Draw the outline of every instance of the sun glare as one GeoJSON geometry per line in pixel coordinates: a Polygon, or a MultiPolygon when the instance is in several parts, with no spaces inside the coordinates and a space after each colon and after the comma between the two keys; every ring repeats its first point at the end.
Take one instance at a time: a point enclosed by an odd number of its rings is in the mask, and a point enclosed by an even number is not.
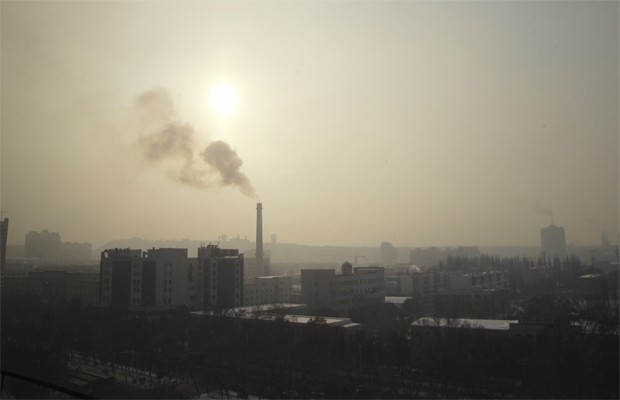
{"type": "Polygon", "coordinates": [[[237,98],[236,93],[233,87],[229,83],[222,82],[217,85],[212,91],[210,97],[211,105],[218,115],[222,117],[225,117],[231,114],[234,110],[236,106],[237,102],[237,98]]]}

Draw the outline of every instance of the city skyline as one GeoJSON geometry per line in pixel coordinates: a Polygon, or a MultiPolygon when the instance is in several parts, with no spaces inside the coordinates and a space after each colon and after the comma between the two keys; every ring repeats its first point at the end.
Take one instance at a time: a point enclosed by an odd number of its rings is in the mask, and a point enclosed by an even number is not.
{"type": "Polygon", "coordinates": [[[277,234],[279,242],[315,245],[377,245],[387,241],[396,246],[509,245],[538,245],[540,229],[553,222],[566,230],[566,242],[581,245],[599,244],[604,231],[612,244],[618,244],[618,92],[619,4],[615,2],[471,3],[305,3],[22,3],[2,2],[2,178],[1,209],[11,221],[8,244],[22,243],[27,232],[49,229],[71,242],[91,242],[95,248],[118,238],[211,240],[224,233],[254,239],[256,201],[264,203],[264,235],[277,234]]]}

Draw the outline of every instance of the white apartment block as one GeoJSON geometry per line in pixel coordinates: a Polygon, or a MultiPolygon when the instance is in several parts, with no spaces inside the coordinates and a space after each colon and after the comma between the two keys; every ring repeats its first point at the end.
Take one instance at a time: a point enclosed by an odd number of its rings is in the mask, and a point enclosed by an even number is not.
{"type": "Polygon", "coordinates": [[[301,301],[311,309],[329,308],[339,315],[348,315],[355,308],[384,303],[385,294],[384,269],[380,267],[360,267],[354,269],[353,273],[345,273],[337,275],[333,269],[322,270],[314,269],[301,269],[301,284],[302,288],[301,301]]]}
{"type": "Polygon", "coordinates": [[[102,305],[138,309],[148,307],[158,307],[163,308],[183,306],[193,310],[201,310],[241,306],[243,302],[243,254],[239,254],[237,250],[220,249],[215,245],[198,248],[198,258],[188,258],[188,249],[170,248],[151,249],[146,251],[126,249],[114,249],[102,251],[100,267],[100,301],[102,305]]]}
{"type": "Polygon", "coordinates": [[[292,290],[292,276],[263,276],[254,278],[254,283],[249,283],[244,285],[244,305],[246,306],[281,303],[290,303],[292,290]]]}

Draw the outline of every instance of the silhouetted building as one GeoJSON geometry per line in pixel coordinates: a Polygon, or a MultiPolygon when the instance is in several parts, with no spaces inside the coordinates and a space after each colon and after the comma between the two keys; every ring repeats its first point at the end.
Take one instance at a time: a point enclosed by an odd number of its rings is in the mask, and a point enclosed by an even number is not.
{"type": "Polygon", "coordinates": [[[121,249],[116,249],[102,250],[100,264],[100,299],[102,305],[109,306],[118,309],[127,309],[135,297],[132,292],[138,285],[137,281],[138,277],[134,267],[141,266],[141,250],[121,249]]]}
{"type": "Polygon", "coordinates": [[[57,303],[63,301],[67,301],[78,300],[85,304],[93,304],[99,301],[99,274],[87,273],[79,273],[63,271],[24,271],[16,273],[3,275],[2,280],[2,295],[6,296],[25,295],[36,296],[40,298],[42,302],[51,303],[57,303]]]}
{"type": "Polygon", "coordinates": [[[385,296],[384,269],[380,267],[359,267],[354,269],[353,274],[346,274],[336,275],[334,269],[301,269],[301,302],[308,305],[311,310],[330,309],[338,315],[348,315],[353,309],[372,305],[383,304],[385,296]]]}
{"type": "Polygon", "coordinates": [[[441,291],[449,288],[448,274],[443,272],[414,272],[410,273],[398,275],[398,281],[400,289],[400,295],[412,297],[421,310],[429,312],[433,310],[436,295],[441,291]]]}
{"type": "Polygon", "coordinates": [[[84,243],[62,242],[59,232],[50,232],[46,229],[41,232],[32,231],[27,234],[25,239],[24,256],[27,258],[34,258],[48,260],[90,260],[92,257],[92,245],[89,243],[84,243]]]}
{"type": "Polygon", "coordinates": [[[238,250],[228,249],[221,249],[215,245],[208,245],[198,249],[199,269],[201,266],[204,277],[202,281],[202,287],[196,289],[196,298],[198,302],[202,304],[202,309],[228,308],[242,306],[244,301],[243,295],[244,269],[244,256],[238,250]]]}
{"type": "Polygon", "coordinates": [[[301,269],[301,302],[307,305],[311,309],[327,309],[331,308],[332,302],[332,279],[335,275],[335,269],[301,269]]]}
{"type": "Polygon", "coordinates": [[[502,307],[508,296],[509,281],[508,280],[508,272],[504,271],[484,271],[486,272],[466,273],[448,273],[448,277],[447,288],[439,290],[436,295],[436,310],[445,314],[476,317],[484,316],[486,317],[495,315],[500,313],[502,307]]]}
{"type": "Polygon", "coordinates": [[[344,275],[352,274],[353,272],[353,267],[351,263],[349,262],[344,262],[341,266],[341,273],[344,275]]]}
{"type": "Polygon", "coordinates": [[[66,242],[61,242],[60,251],[60,259],[88,260],[92,259],[92,244],[88,243],[66,242]]]}
{"type": "Polygon", "coordinates": [[[541,229],[541,244],[543,256],[547,257],[562,256],[566,254],[567,247],[566,246],[566,241],[564,228],[553,225],[541,229]]]}
{"type": "Polygon", "coordinates": [[[0,270],[4,270],[6,261],[6,255],[7,243],[8,233],[9,219],[5,217],[0,223],[0,270]]]}
{"type": "Polygon", "coordinates": [[[590,254],[591,256],[591,266],[598,269],[602,272],[606,274],[614,273],[618,273],[619,269],[619,263],[618,250],[613,250],[610,248],[604,248],[600,250],[591,250],[590,254]]]}
{"type": "Polygon", "coordinates": [[[601,237],[601,246],[603,249],[607,249],[611,248],[609,240],[609,237],[607,232],[602,232],[601,237]]]}
{"type": "Polygon", "coordinates": [[[382,242],[380,247],[381,261],[381,265],[385,267],[386,266],[395,265],[397,262],[397,251],[395,247],[391,243],[387,242],[382,242]]]}
{"type": "Polygon", "coordinates": [[[61,237],[58,232],[50,232],[46,229],[41,232],[32,231],[27,234],[25,240],[25,257],[28,258],[53,259],[57,259],[60,257],[61,237]]]}
{"type": "Polygon", "coordinates": [[[410,251],[410,263],[417,266],[422,267],[432,267],[437,265],[446,259],[447,255],[442,252],[439,248],[435,247],[431,247],[429,248],[417,248],[410,251]]]}
{"type": "Polygon", "coordinates": [[[215,245],[198,248],[198,258],[188,258],[188,249],[176,248],[154,248],[146,251],[126,249],[113,249],[102,251],[101,262],[101,304],[118,308],[130,308],[134,310],[142,310],[150,308],[167,309],[178,307],[185,307],[195,310],[203,310],[239,306],[243,305],[243,255],[236,250],[221,249],[215,245]]]}

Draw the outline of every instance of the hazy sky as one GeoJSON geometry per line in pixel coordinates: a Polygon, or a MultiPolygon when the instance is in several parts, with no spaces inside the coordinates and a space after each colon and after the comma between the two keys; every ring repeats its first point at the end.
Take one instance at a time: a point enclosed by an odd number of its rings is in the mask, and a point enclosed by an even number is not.
{"type": "Polygon", "coordinates": [[[574,244],[599,243],[603,229],[617,243],[619,219],[619,2],[136,2],[1,2],[1,208],[10,221],[9,243],[22,243],[27,231],[47,229],[60,232],[64,241],[87,241],[99,246],[115,238],[182,239],[211,240],[224,233],[254,239],[256,193],[264,205],[265,237],[277,232],[279,242],[377,246],[387,240],[398,246],[539,244],[540,228],[550,223],[550,213],[574,244]],[[220,103],[230,114],[219,113],[210,98],[213,90],[224,83],[237,103],[220,103]],[[224,172],[227,185],[221,186],[219,168],[224,172]],[[225,153],[204,151],[209,144],[225,153]]]}

